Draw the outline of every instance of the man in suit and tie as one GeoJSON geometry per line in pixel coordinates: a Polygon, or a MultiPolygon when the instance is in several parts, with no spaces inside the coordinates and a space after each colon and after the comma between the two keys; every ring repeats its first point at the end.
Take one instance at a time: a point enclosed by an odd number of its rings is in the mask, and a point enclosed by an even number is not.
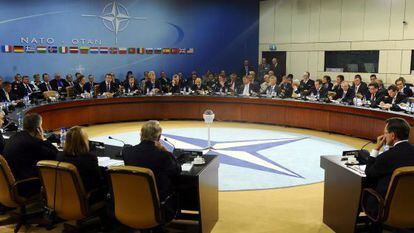
{"type": "Polygon", "coordinates": [[[398,78],[395,82],[395,85],[398,87],[399,91],[404,93],[407,97],[413,97],[413,92],[410,87],[406,85],[406,80],[402,77],[398,78]]]}
{"type": "Polygon", "coordinates": [[[317,79],[315,82],[314,87],[312,90],[312,94],[315,96],[319,97],[319,99],[323,99],[327,98],[328,91],[323,85],[323,81],[321,79],[317,79]]]}
{"type": "Polygon", "coordinates": [[[255,71],[253,66],[250,65],[249,60],[245,59],[247,60],[244,60],[243,66],[240,72],[240,75],[243,77],[250,74],[250,71],[255,71]]]}
{"type": "Polygon", "coordinates": [[[39,85],[41,92],[50,91],[54,90],[53,89],[49,81],[49,75],[47,73],[43,73],[45,74],[42,74],[43,83],[42,83],[39,85]]]}
{"type": "Polygon", "coordinates": [[[237,88],[241,85],[240,81],[236,73],[234,72],[230,74],[230,80],[228,84],[229,90],[232,92],[236,92],[236,93],[238,92],[237,88]]]}
{"type": "Polygon", "coordinates": [[[145,94],[148,94],[148,92],[157,93],[163,92],[162,91],[162,89],[160,81],[156,79],[156,76],[155,71],[150,71],[148,75],[149,77],[149,79],[145,84],[146,89],[144,91],[145,94]]]}
{"type": "Polygon", "coordinates": [[[382,103],[381,101],[380,105],[386,107],[384,108],[388,108],[393,111],[402,111],[402,110],[399,106],[400,103],[405,103],[409,100],[408,99],[404,93],[398,91],[398,89],[396,85],[390,85],[387,90],[388,90],[388,95],[384,97],[382,103]]]}
{"type": "Polygon", "coordinates": [[[105,76],[105,80],[102,82],[101,82],[99,86],[100,94],[107,93],[116,93],[118,91],[117,86],[112,80],[112,75],[109,73],[108,72],[105,76]]]}
{"type": "Polygon", "coordinates": [[[53,90],[55,91],[62,92],[66,92],[66,87],[70,85],[65,81],[67,80],[62,79],[60,74],[58,73],[56,73],[53,80],[50,81],[50,85],[51,85],[53,90]]]}
{"type": "Polygon", "coordinates": [[[277,80],[276,76],[273,75],[269,77],[269,84],[265,92],[266,94],[271,96],[273,97],[278,96],[279,92],[280,94],[280,89],[278,85],[277,84],[277,80]]]}
{"type": "Polygon", "coordinates": [[[362,79],[360,75],[358,73],[354,78],[354,82],[352,88],[355,94],[358,95],[366,96],[368,93],[368,88],[366,83],[362,81],[362,79]]]}
{"type": "Polygon", "coordinates": [[[148,121],[142,126],[140,135],[141,139],[139,144],[131,147],[126,147],[123,152],[123,157],[125,165],[130,166],[137,166],[150,169],[154,174],[158,191],[160,202],[166,201],[165,208],[166,206],[166,221],[168,222],[173,219],[177,212],[177,200],[174,195],[176,188],[176,180],[181,171],[181,167],[171,152],[168,151],[160,142],[160,140],[162,129],[158,121],[148,121]]]}
{"type": "Polygon", "coordinates": [[[94,82],[94,75],[90,74],[89,74],[88,78],[88,82],[85,83],[84,89],[85,91],[90,92],[94,90],[95,85],[96,85],[98,84],[94,82]]]}
{"type": "Polygon", "coordinates": [[[14,80],[11,84],[12,86],[12,90],[13,94],[18,95],[19,90],[18,90],[20,85],[22,82],[22,76],[18,73],[14,76],[14,80]]]}
{"type": "Polygon", "coordinates": [[[282,81],[279,86],[280,88],[280,90],[279,97],[284,98],[291,98],[293,93],[293,88],[289,78],[286,75],[282,77],[282,81]]]}
{"type": "Polygon", "coordinates": [[[19,86],[18,84],[18,89],[17,94],[19,99],[21,99],[26,96],[30,96],[33,92],[34,94],[34,86],[31,84],[28,76],[23,76],[22,82],[19,86]]]}
{"type": "Polygon", "coordinates": [[[252,79],[251,75],[248,75],[243,77],[243,84],[239,87],[238,92],[238,94],[245,96],[248,96],[257,94],[259,90],[259,88],[256,88],[254,84],[250,82],[252,81],[252,79]]]}
{"type": "Polygon", "coordinates": [[[343,81],[341,84],[341,88],[338,90],[338,94],[333,98],[336,100],[340,99],[340,102],[343,103],[348,104],[352,104],[355,96],[353,89],[351,89],[349,84],[347,81],[343,81]]]}
{"type": "MultiPolygon", "coordinates": [[[[67,74],[66,77],[66,84],[67,82],[68,86],[73,86],[71,87],[75,86],[75,81],[74,83],[73,78],[71,74],[67,74]]],[[[80,73],[77,73],[76,76],[76,81],[81,81],[79,80],[81,75],[80,73]]]]}
{"type": "Polygon", "coordinates": [[[17,100],[18,99],[16,95],[12,92],[12,85],[11,83],[6,81],[6,82],[3,83],[3,87],[0,91],[0,94],[1,102],[5,102],[12,103],[12,102],[17,100]]]}
{"type": "Polygon", "coordinates": [[[283,75],[285,75],[285,74],[282,69],[281,65],[278,63],[278,59],[274,57],[272,60],[272,64],[270,66],[270,70],[273,71],[274,74],[277,78],[277,83],[281,83],[283,75]]]}
{"type": "MultiPolygon", "coordinates": [[[[401,118],[391,118],[386,120],[386,124],[384,129],[384,133],[377,138],[377,143],[375,147],[372,151],[366,166],[365,172],[369,182],[369,186],[379,193],[381,197],[385,198],[392,174],[398,168],[408,166],[414,166],[414,147],[408,142],[411,127],[407,121],[401,118]],[[381,154],[380,150],[383,148],[385,149],[381,154]],[[386,147],[390,148],[387,151],[386,147]]],[[[378,212],[377,205],[378,200],[372,196],[368,196],[364,205],[367,211],[373,216],[377,216],[378,212]]]]}
{"type": "Polygon", "coordinates": [[[377,83],[375,82],[368,84],[368,88],[369,92],[367,96],[366,97],[370,102],[370,107],[373,108],[377,108],[382,101],[383,101],[384,97],[379,91],[379,87],[377,83]]]}
{"type": "Polygon", "coordinates": [[[302,79],[300,82],[298,89],[299,93],[304,96],[305,96],[309,95],[311,91],[314,87],[314,82],[311,78],[310,80],[310,73],[306,71],[307,72],[304,72],[302,79]]]}

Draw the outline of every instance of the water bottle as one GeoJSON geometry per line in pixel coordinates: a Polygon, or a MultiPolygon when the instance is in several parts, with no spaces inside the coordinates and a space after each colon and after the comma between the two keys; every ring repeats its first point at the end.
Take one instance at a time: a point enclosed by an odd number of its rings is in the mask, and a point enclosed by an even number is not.
{"type": "Polygon", "coordinates": [[[19,112],[17,113],[18,121],[18,129],[19,131],[23,130],[23,117],[21,112],[19,112]]]}
{"type": "Polygon", "coordinates": [[[354,100],[354,106],[358,106],[358,99],[355,95],[354,100]]]}
{"type": "Polygon", "coordinates": [[[364,106],[366,105],[366,98],[367,97],[363,96],[362,103],[363,107],[364,106]]]}
{"type": "Polygon", "coordinates": [[[60,145],[63,149],[65,143],[66,137],[66,130],[65,128],[61,128],[60,133],[60,145]]]}
{"type": "Polygon", "coordinates": [[[148,95],[152,94],[150,93],[150,89],[148,87],[146,91],[147,95],[148,95]]]}
{"type": "Polygon", "coordinates": [[[320,94],[321,93],[317,92],[316,99],[319,100],[320,98],[320,94]]]}

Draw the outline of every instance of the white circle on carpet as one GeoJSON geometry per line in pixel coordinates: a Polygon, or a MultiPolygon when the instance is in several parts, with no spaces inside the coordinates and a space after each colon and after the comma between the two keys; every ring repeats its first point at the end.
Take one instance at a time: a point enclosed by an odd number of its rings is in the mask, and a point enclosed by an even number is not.
{"type": "MultiPolygon", "coordinates": [[[[229,128],[212,128],[211,135],[211,143],[214,149],[206,153],[218,155],[220,159],[219,176],[219,190],[224,191],[268,189],[310,184],[323,181],[324,174],[320,166],[320,155],[340,155],[342,151],[355,149],[347,145],[334,141],[308,135],[257,129],[229,128]]],[[[196,150],[200,150],[208,146],[207,128],[181,128],[177,129],[164,129],[162,138],[166,137],[171,142],[178,148],[196,150]]],[[[124,141],[128,144],[135,145],[139,143],[139,132],[126,132],[110,136],[124,141]]],[[[100,141],[106,144],[122,146],[121,143],[108,139],[108,136],[94,137],[90,140],[100,141]]],[[[163,142],[167,147],[172,150],[171,146],[163,142]]]]}

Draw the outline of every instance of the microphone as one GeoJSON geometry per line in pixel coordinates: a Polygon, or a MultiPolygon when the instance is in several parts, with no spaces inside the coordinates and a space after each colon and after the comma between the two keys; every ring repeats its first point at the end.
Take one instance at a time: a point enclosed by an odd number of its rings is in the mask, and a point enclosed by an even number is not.
{"type": "Polygon", "coordinates": [[[173,147],[173,152],[176,148],[175,145],[166,138],[164,138],[165,143],[166,142],[173,147]]]}
{"type": "Polygon", "coordinates": [[[127,144],[122,140],[111,137],[113,136],[108,136],[108,139],[114,140],[122,143],[123,145],[118,157],[121,158],[123,158],[123,152],[126,147],[131,147],[132,145],[127,144]]]}
{"type": "Polygon", "coordinates": [[[376,141],[371,140],[373,141],[370,141],[362,146],[360,150],[362,150],[368,145],[375,142],[376,141]]]}

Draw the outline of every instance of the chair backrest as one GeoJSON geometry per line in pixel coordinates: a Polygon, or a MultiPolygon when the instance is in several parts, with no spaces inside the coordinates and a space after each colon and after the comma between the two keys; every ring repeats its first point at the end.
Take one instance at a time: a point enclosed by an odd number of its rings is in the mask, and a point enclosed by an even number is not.
{"type": "Polygon", "coordinates": [[[93,93],[94,97],[98,96],[98,95],[100,92],[100,86],[98,85],[94,85],[93,89],[94,91],[94,95],[93,93]]]}
{"type": "Polygon", "coordinates": [[[14,201],[14,197],[12,191],[12,187],[15,182],[16,182],[14,177],[8,164],[4,157],[0,155],[0,203],[8,207],[16,207],[19,205],[14,201]]]}
{"type": "Polygon", "coordinates": [[[73,86],[67,86],[66,89],[67,97],[71,97],[75,96],[75,91],[73,86]]]}
{"type": "Polygon", "coordinates": [[[385,199],[385,206],[383,218],[385,224],[393,227],[402,228],[414,228],[414,166],[410,166],[408,167],[403,167],[396,169],[393,173],[387,193],[385,199]]]}
{"type": "Polygon", "coordinates": [[[56,97],[58,93],[55,91],[46,91],[44,92],[43,93],[43,94],[45,98],[56,97]]]}
{"type": "Polygon", "coordinates": [[[79,220],[88,216],[89,209],[87,203],[86,195],[82,181],[80,178],[77,168],[73,165],[69,163],[54,161],[45,160],[37,162],[37,166],[39,170],[41,181],[46,193],[47,207],[55,210],[57,216],[65,220],[79,220]]]}
{"type": "Polygon", "coordinates": [[[115,217],[123,224],[135,229],[146,229],[154,227],[162,223],[162,219],[157,189],[155,179],[152,171],[149,169],[131,166],[114,166],[108,170],[112,187],[115,209],[115,217]]]}

